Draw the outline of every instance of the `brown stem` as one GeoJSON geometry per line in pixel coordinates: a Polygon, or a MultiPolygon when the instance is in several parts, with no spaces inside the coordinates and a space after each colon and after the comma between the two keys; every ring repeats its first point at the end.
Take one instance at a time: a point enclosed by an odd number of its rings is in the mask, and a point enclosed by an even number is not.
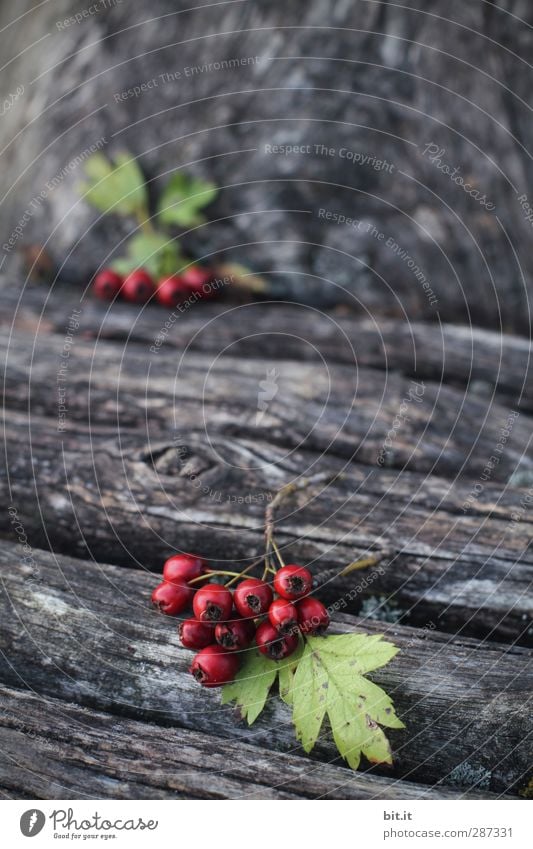
{"type": "Polygon", "coordinates": [[[292,493],[302,490],[315,483],[326,482],[331,483],[341,476],[337,474],[333,475],[323,472],[312,476],[308,478],[303,478],[297,482],[291,482],[280,488],[272,500],[268,505],[265,512],[265,575],[269,567],[272,568],[271,559],[271,549],[273,548],[282,566],[285,565],[274,539],[275,517],[275,511],[292,493]]]}
{"type": "Polygon", "coordinates": [[[206,573],[188,581],[189,584],[194,584],[201,581],[217,576],[232,576],[236,579],[243,573],[237,573],[232,571],[218,570],[213,570],[206,573]]]}

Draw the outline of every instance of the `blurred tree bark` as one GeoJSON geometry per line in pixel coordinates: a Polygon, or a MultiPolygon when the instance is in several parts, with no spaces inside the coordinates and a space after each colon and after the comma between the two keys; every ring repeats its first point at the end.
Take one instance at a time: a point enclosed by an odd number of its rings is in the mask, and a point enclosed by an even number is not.
{"type": "Polygon", "coordinates": [[[369,0],[330,3],[305,0],[237,0],[210,5],[158,0],[152,2],[56,0],[40,5],[17,0],[0,6],[5,96],[24,89],[2,116],[1,223],[5,240],[28,210],[19,243],[44,242],[80,284],[128,232],[127,224],[99,221],[93,210],[77,200],[76,186],[83,172],[75,160],[101,139],[108,154],[126,148],[138,155],[155,191],[171,170],[182,167],[216,180],[223,189],[210,214],[213,222],[183,237],[188,248],[197,255],[242,262],[267,275],[273,293],[326,307],[342,301],[367,314],[466,322],[527,333],[533,261],[527,203],[533,203],[531,149],[531,68],[533,9],[529,1],[419,0],[400,6],[369,0]],[[276,152],[275,145],[301,146],[300,151],[276,152]],[[338,215],[356,220],[339,224],[338,215]]]}

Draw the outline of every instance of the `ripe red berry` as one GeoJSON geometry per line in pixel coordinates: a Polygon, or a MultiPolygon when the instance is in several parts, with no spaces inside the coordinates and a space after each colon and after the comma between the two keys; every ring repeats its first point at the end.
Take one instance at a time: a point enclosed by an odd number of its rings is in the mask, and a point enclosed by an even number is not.
{"type": "Polygon", "coordinates": [[[113,300],[120,292],[123,282],[123,278],[116,272],[109,268],[105,268],[97,274],[93,282],[93,291],[96,296],[105,300],[113,300]]]}
{"type": "Polygon", "coordinates": [[[152,603],[158,607],[160,611],[168,615],[175,615],[181,613],[190,603],[194,595],[194,590],[186,585],[179,585],[166,582],[161,582],[154,590],[151,597],[152,603]]]}
{"type": "Polygon", "coordinates": [[[256,637],[256,642],[260,652],[273,660],[280,660],[291,655],[296,649],[298,645],[298,635],[295,633],[281,635],[269,621],[265,621],[257,628],[256,637]]]}
{"type": "Polygon", "coordinates": [[[245,618],[254,618],[266,613],[273,599],[273,595],[271,587],[263,581],[256,578],[250,578],[243,581],[236,587],[234,595],[235,605],[240,615],[245,618]]]}
{"type": "Polygon", "coordinates": [[[165,562],[163,568],[163,577],[164,581],[172,583],[185,584],[207,572],[207,561],[195,555],[187,554],[177,554],[168,558],[165,562]]]}
{"type": "Polygon", "coordinates": [[[175,275],[164,279],[159,282],[156,291],[156,300],[164,306],[171,308],[175,307],[186,298],[190,290],[179,275],[175,275]]]}
{"type": "Polygon", "coordinates": [[[296,607],[289,601],[279,598],[272,602],[268,610],[268,614],[270,622],[277,631],[281,634],[286,634],[297,629],[298,616],[296,607]]]}
{"type": "Polygon", "coordinates": [[[195,679],[201,684],[206,687],[218,687],[233,680],[239,668],[239,658],[237,654],[227,652],[221,645],[210,645],[198,653],[195,657],[191,665],[190,670],[195,679]]]}
{"type": "Polygon", "coordinates": [[[274,578],[274,588],[278,595],[285,599],[292,600],[300,598],[306,595],[311,591],[313,579],[311,573],[307,568],[294,564],[289,564],[278,570],[274,578]]]}
{"type": "Polygon", "coordinates": [[[150,275],[145,271],[141,269],[132,272],[126,277],[121,292],[122,296],[127,300],[134,303],[146,303],[154,293],[154,284],[150,275]]]}
{"type": "Polygon", "coordinates": [[[304,634],[321,634],[326,630],[329,625],[330,621],[329,613],[323,603],[317,599],[312,597],[307,597],[299,601],[297,605],[298,619],[299,627],[304,634]]]}
{"type": "Polygon", "coordinates": [[[214,627],[211,623],[203,622],[192,618],[182,621],[178,627],[178,633],[181,641],[184,647],[196,650],[204,648],[213,643],[214,635],[214,627]]]}
{"type": "Polygon", "coordinates": [[[182,273],[181,278],[183,283],[189,292],[198,292],[205,296],[209,296],[211,294],[209,284],[212,279],[213,275],[211,271],[198,265],[195,265],[188,268],[182,273]]]}
{"type": "Polygon", "coordinates": [[[228,651],[235,651],[243,649],[249,646],[253,639],[255,634],[255,627],[253,621],[249,619],[238,619],[223,623],[218,623],[215,627],[215,640],[228,651]]]}
{"type": "Polygon", "coordinates": [[[193,610],[197,619],[204,621],[218,622],[228,620],[230,617],[233,605],[233,596],[229,589],[222,585],[213,583],[205,585],[195,593],[193,603],[193,610]]]}

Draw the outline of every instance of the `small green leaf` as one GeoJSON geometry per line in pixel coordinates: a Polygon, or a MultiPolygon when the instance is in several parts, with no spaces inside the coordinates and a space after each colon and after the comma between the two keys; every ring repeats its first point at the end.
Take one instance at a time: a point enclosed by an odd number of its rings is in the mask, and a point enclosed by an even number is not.
{"type": "Polygon", "coordinates": [[[293,692],[294,676],[300,659],[303,653],[303,644],[301,640],[299,645],[295,652],[287,659],[278,662],[279,684],[279,693],[282,700],[287,704],[292,706],[293,702],[293,692]]]}
{"type": "Polygon", "coordinates": [[[346,660],[348,670],[353,670],[361,675],[385,665],[397,654],[398,650],[393,644],[383,641],[382,635],[352,634],[330,636],[326,639],[309,638],[309,642],[321,651],[323,655],[332,655],[332,660],[346,660]]]}
{"type": "Polygon", "coordinates": [[[306,752],[311,751],[315,744],[319,734],[326,711],[329,685],[327,672],[318,654],[313,651],[309,643],[307,643],[294,677],[292,693],[293,703],[293,719],[297,736],[306,752]]]}
{"type": "Polygon", "coordinates": [[[131,237],[127,244],[128,254],[131,259],[137,261],[139,266],[145,267],[153,258],[157,254],[161,251],[166,249],[170,242],[169,238],[159,233],[148,233],[138,232],[131,237]]]}
{"type": "Polygon", "coordinates": [[[352,768],[357,769],[362,754],[372,763],[392,763],[392,756],[389,743],[379,725],[400,729],[404,726],[395,714],[391,698],[379,687],[362,675],[384,665],[398,652],[397,648],[389,643],[383,642],[381,636],[353,635],[308,638],[292,683],[293,717],[297,736],[306,751],[310,751],[316,743],[325,715],[328,716],[337,748],[352,768]]]}
{"type": "Polygon", "coordinates": [[[104,213],[113,213],[121,215],[146,215],[148,204],[148,197],[144,177],[135,159],[127,153],[118,154],[113,162],[99,152],[90,157],[85,164],[85,172],[89,181],[80,185],[79,188],[88,202],[104,213]]]}
{"type": "Polygon", "coordinates": [[[181,173],[177,173],[171,179],[163,191],[158,206],[158,213],[160,221],[167,225],[176,225],[187,227],[202,223],[204,219],[199,211],[212,202],[218,193],[216,185],[198,178],[189,177],[181,173]]]}
{"type": "Polygon", "coordinates": [[[119,274],[123,276],[127,275],[131,272],[137,269],[137,267],[134,262],[130,259],[124,258],[116,258],[110,263],[110,267],[119,274]]]}
{"type": "Polygon", "coordinates": [[[235,700],[242,716],[251,725],[257,718],[264,708],[269,692],[278,672],[278,667],[275,661],[270,660],[257,651],[249,651],[244,663],[233,682],[222,687],[222,705],[235,700]]]}
{"type": "Polygon", "coordinates": [[[127,242],[127,256],[113,261],[112,267],[121,274],[126,274],[136,269],[143,268],[156,278],[175,274],[183,263],[178,244],[166,236],[156,232],[148,233],[138,232],[127,242]]]}

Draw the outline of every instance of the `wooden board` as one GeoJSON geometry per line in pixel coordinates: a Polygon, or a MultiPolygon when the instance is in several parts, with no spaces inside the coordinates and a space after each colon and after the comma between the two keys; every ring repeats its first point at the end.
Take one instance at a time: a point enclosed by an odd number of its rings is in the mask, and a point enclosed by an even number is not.
{"type": "Polygon", "coordinates": [[[43,698],[1,686],[0,691],[0,782],[4,795],[19,799],[30,793],[32,798],[41,798],[51,794],[58,798],[165,799],[396,799],[464,799],[497,798],[494,794],[474,790],[433,787],[371,775],[289,754],[285,754],[245,742],[223,739],[212,734],[122,718],[48,697],[43,698]]]}

